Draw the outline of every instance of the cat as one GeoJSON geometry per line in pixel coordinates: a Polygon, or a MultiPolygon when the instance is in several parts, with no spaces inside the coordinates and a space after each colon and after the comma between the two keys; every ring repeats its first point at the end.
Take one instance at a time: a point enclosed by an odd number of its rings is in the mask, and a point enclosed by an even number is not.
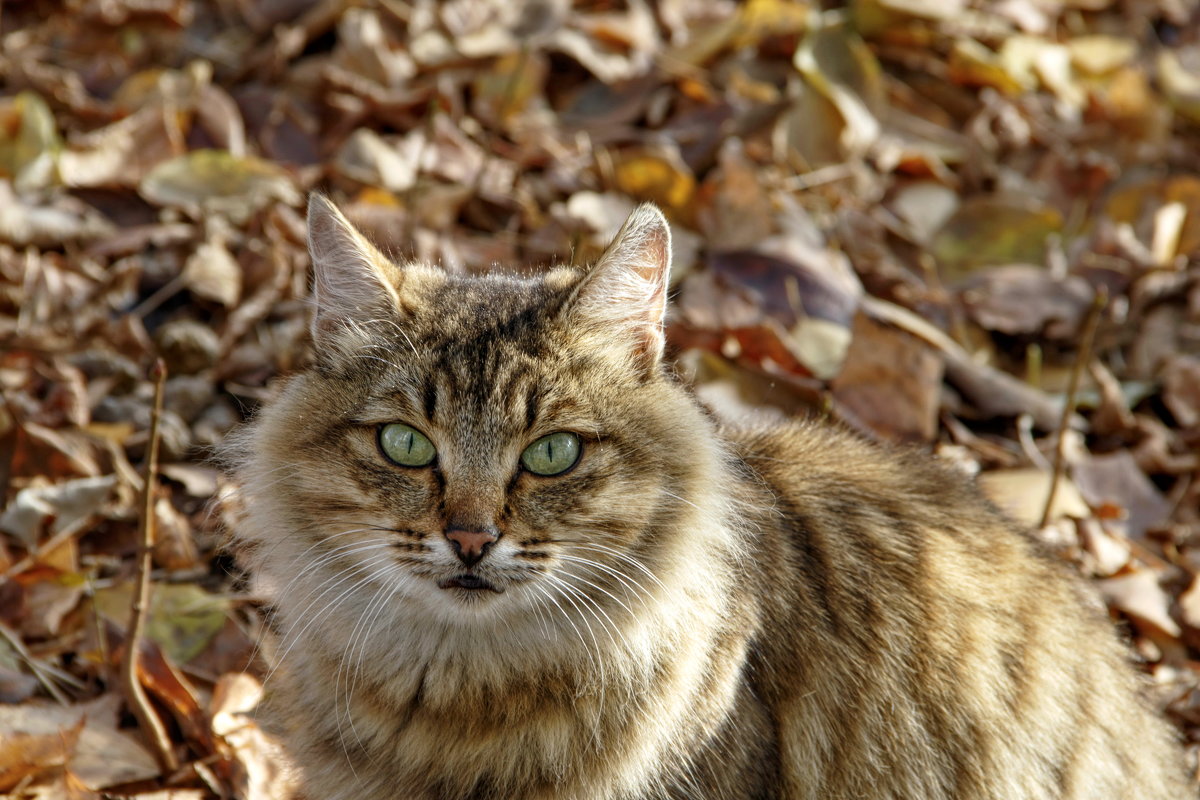
{"type": "Polygon", "coordinates": [[[273,590],[279,641],[265,714],[303,772],[307,797],[424,800],[542,799],[953,800],[1195,797],[1175,735],[1151,707],[1125,649],[1089,588],[980,497],[964,478],[919,452],[882,449],[824,422],[729,423],[698,403],[665,363],[663,327],[671,252],[669,227],[656,207],[641,205],[591,269],[556,268],[537,277],[465,276],[386,258],[327,199],[314,194],[309,205],[309,243],[314,269],[313,360],[226,445],[245,506],[233,534],[251,569],[273,590]]]}

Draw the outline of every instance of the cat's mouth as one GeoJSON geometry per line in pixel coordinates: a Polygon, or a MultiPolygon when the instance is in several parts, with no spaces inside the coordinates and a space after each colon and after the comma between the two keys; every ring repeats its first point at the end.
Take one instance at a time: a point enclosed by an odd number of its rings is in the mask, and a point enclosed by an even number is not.
{"type": "Polygon", "coordinates": [[[439,588],[446,589],[450,589],[454,588],[475,591],[485,590],[497,593],[502,593],[503,589],[497,587],[481,577],[473,574],[464,573],[442,581],[438,583],[439,588]]]}

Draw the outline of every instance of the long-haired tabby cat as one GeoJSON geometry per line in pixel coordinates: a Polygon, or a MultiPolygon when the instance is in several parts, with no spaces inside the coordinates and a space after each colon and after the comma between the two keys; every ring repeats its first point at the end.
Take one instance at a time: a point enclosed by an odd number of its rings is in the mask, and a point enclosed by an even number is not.
{"type": "Polygon", "coordinates": [[[309,209],[309,240],[315,272],[314,361],[228,445],[245,498],[236,533],[252,568],[276,588],[280,667],[269,683],[268,713],[303,771],[308,798],[382,800],[721,798],[854,800],[1014,798],[1176,799],[1193,795],[1173,732],[1150,708],[1126,651],[1089,591],[952,473],[920,454],[885,451],[830,427],[803,423],[746,428],[714,419],[664,367],[662,330],[670,253],[669,227],[654,207],[641,206],[591,269],[558,268],[539,277],[467,277],[384,258],[326,199],[314,196],[309,209]]]}

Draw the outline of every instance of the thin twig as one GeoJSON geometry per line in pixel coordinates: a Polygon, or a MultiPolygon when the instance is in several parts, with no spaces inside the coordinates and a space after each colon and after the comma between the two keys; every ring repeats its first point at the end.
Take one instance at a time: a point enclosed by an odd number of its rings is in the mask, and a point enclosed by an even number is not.
{"type": "Polygon", "coordinates": [[[58,688],[57,683],[62,683],[78,689],[83,688],[83,683],[70,674],[38,659],[27,649],[16,632],[0,622],[0,635],[26,664],[33,673],[35,677],[52,697],[62,705],[70,705],[70,699],[58,688]]]}
{"type": "Polygon", "coordinates": [[[1062,410],[1062,415],[1058,429],[1050,486],[1038,528],[1045,528],[1049,522],[1053,505],[1056,498],[1057,488],[1065,467],[1065,450],[1066,434],[1075,405],[1078,388],[1083,370],[1091,358],[1091,352],[1101,315],[1108,302],[1107,288],[1101,286],[1097,291],[1083,328],[1079,353],[1070,373],[1067,393],[1062,410]]]}
{"type": "Polygon", "coordinates": [[[150,374],[155,382],[154,404],[152,410],[146,473],[143,488],[143,499],[137,572],[122,668],[122,680],[128,701],[146,737],[151,740],[159,766],[167,774],[176,772],[178,765],[170,740],[161,720],[151,706],[138,678],[137,669],[139,652],[149,606],[149,580],[155,529],[153,505],[158,467],[159,430],[167,368],[162,360],[158,358],[150,374]]]}

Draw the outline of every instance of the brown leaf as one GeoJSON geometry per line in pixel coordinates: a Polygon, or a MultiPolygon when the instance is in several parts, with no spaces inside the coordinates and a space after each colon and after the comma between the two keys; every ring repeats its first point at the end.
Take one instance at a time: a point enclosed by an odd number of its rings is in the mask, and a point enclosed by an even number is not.
{"type": "Polygon", "coordinates": [[[182,729],[185,737],[203,753],[208,754],[214,751],[211,731],[198,700],[197,692],[190,682],[165,656],[161,648],[151,640],[143,640],[138,661],[138,678],[146,690],[166,706],[182,729]]]}
{"type": "Polygon", "coordinates": [[[1123,450],[1107,455],[1092,457],[1073,463],[1072,475],[1083,496],[1094,509],[1108,504],[1120,509],[1128,536],[1134,540],[1143,537],[1148,529],[1163,524],[1171,510],[1171,505],[1142,471],[1129,451],[1123,450]]]}
{"type": "Polygon", "coordinates": [[[7,180],[0,180],[0,240],[18,246],[35,245],[45,247],[55,246],[65,241],[78,242],[93,241],[114,234],[114,228],[108,221],[84,204],[70,197],[60,196],[44,202],[18,197],[7,180]]]}
{"type": "Polygon", "coordinates": [[[110,496],[117,479],[113,474],[99,477],[80,478],[52,486],[30,487],[19,492],[13,502],[0,515],[0,530],[20,538],[29,547],[33,547],[38,541],[43,524],[50,520],[49,532],[54,535],[77,525],[98,511],[110,496]]]}
{"type": "Polygon", "coordinates": [[[942,362],[935,351],[911,335],[873,321],[860,312],[853,322],[851,343],[840,372],[830,384],[837,402],[847,406],[856,417],[889,440],[903,442],[929,442],[936,436],[942,377],[942,362]]]}
{"type": "Polygon", "coordinates": [[[830,378],[839,370],[851,338],[849,327],[857,300],[824,274],[800,264],[750,251],[713,253],[709,259],[710,271],[689,277],[682,288],[679,303],[684,321],[694,328],[717,334],[718,347],[731,357],[739,357],[761,367],[768,359],[775,367],[799,374],[830,378]]]}
{"type": "Polygon", "coordinates": [[[863,154],[878,138],[881,127],[875,112],[882,105],[883,91],[880,67],[874,56],[856,32],[847,25],[833,23],[810,29],[795,52],[794,63],[809,85],[830,103],[840,118],[841,126],[837,139],[841,157],[853,157],[863,154]]]}
{"type": "Polygon", "coordinates": [[[964,304],[975,321],[987,330],[1016,335],[1039,334],[1048,339],[1074,339],[1092,303],[1093,292],[1085,280],[1074,276],[1058,279],[1042,268],[1029,265],[1016,264],[990,269],[975,275],[964,285],[962,296],[964,304]]]}
{"type": "Polygon", "coordinates": [[[705,232],[711,240],[721,242],[728,250],[749,249],[760,243],[773,233],[773,205],[758,176],[756,165],[749,161],[742,140],[730,137],[721,148],[718,157],[718,166],[702,184],[698,193],[695,215],[697,227],[705,232]]]}
{"type": "MultiPolygon", "coordinates": [[[[92,789],[99,789],[154,777],[160,772],[152,756],[118,726],[119,696],[110,692],[92,701],[65,707],[38,700],[14,706],[0,705],[0,730],[6,733],[0,741],[0,751],[4,750],[11,734],[23,734],[40,737],[56,737],[62,742],[63,731],[70,731],[74,739],[73,746],[62,753],[62,762],[79,780],[92,789]]],[[[48,753],[54,754],[49,738],[42,741],[49,748],[48,753]]]]}
{"type": "Polygon", "coordinates": [[[1179,425],[1185,428],[1195,428],[1200,425],[1200,358],[1181,354],[1170,356],[1163,373],[1163,400],[1179,425]]]}
{"type": "Polygon", "coordinates": [[[7,735],[0,745],[0,791],[11,791],[24,781],[65,767],[73,754],[85,721],[81,719],[73,726],[53,733],[35,734],[18,732],[7,735]]]}

